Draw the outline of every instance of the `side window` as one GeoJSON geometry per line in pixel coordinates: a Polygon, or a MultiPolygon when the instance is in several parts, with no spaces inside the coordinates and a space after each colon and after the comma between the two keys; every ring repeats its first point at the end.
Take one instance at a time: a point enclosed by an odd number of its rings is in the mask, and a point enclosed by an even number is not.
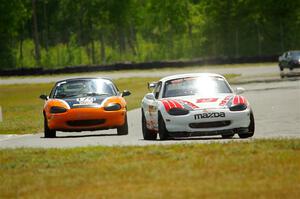
{"type": "Polygon", "coordinates": [[[154,90],[153,89],[153,93],[156,99],[158,99],[162,84],[163,83],[159,82],[158,83],[154,90]]]}

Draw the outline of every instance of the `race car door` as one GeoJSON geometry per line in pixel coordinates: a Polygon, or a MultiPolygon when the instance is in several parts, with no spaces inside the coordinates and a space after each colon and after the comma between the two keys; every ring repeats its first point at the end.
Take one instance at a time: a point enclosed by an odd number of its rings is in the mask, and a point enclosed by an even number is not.
{"type": "Polygon", "coordinates": [[[146,95],[146,99],[145,101],[147,105],[146,112],[147,125],[149,129],[158,130],[158,102],[157,100],[159,96],[159,91],[160,93],[162,83],[158,81],[157,85],[153,91],[153,93],[148,93],[150,94],[146,95]]]}

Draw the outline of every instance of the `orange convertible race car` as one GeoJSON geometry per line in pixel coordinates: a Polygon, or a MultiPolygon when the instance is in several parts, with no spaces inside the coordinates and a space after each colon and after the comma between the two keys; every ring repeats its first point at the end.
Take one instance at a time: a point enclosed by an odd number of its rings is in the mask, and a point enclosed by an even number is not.
{"type": "Polygon", "coordinates": [[[124,135],[128,134],[127,114],[126,107],[126,102],[123,97],[130,95],[130,92],[126,90],[120,93],[111,80],[103,78],[77,78],[75,79],[69,79],[57,82],[53,88],[49,96],[45,95],[40,96],[41,99],[45,100],[45,104],[43,109],[44,121],[44,133],[46,138],[56,137],[56,131],[89,131],[96,130],[117,128],[118,135],[124,135]]]}

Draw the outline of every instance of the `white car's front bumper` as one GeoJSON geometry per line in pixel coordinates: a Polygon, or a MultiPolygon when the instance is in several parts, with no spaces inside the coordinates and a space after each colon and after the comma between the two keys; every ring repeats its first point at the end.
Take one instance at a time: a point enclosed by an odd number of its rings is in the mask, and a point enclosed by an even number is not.
{"type": "Polygon", "coordinates": [[[203,132],[203,135],[210,134],[222,134],[222,131],[238,129],[244,129],[248,127],[250,123],[250,108],[243,111],[230,111],[227,109],[214,109],[209,111],[205,110],[200,110],[190,111],[189,114],[176,116],[170,115],[168,113],[164,114],[164,119],[166,126],[166,128],[170,133],[175,132],[191,132],[189,133],[198,132],[203,132]],[[219,117],[214,117],[212,113],[217,113],[215,116],[219,117]],[[221,112],[221,115],[225,114],[224,118],[220,116],[221,112]],[[200,117],[199,114],[203,114],[200,117]]]}

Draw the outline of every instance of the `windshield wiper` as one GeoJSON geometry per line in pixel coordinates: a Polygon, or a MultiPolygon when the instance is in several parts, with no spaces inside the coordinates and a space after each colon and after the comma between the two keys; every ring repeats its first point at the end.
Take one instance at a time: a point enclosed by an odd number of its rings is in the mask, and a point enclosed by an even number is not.
{"type": "Polygon", "coordinates": [[[95,96],[108,95],[112,95],[108,93],[100,93],[92,92],[90,93],[85,93],[82,95],[89,96],[95,96]]]}
{"type": "Polygon", "coordinates": [[[74,94],[70,95],[61,94],[54,97],[59,99],[62,98],[66,98],[78,96],[78,94],[74,94]]]}

